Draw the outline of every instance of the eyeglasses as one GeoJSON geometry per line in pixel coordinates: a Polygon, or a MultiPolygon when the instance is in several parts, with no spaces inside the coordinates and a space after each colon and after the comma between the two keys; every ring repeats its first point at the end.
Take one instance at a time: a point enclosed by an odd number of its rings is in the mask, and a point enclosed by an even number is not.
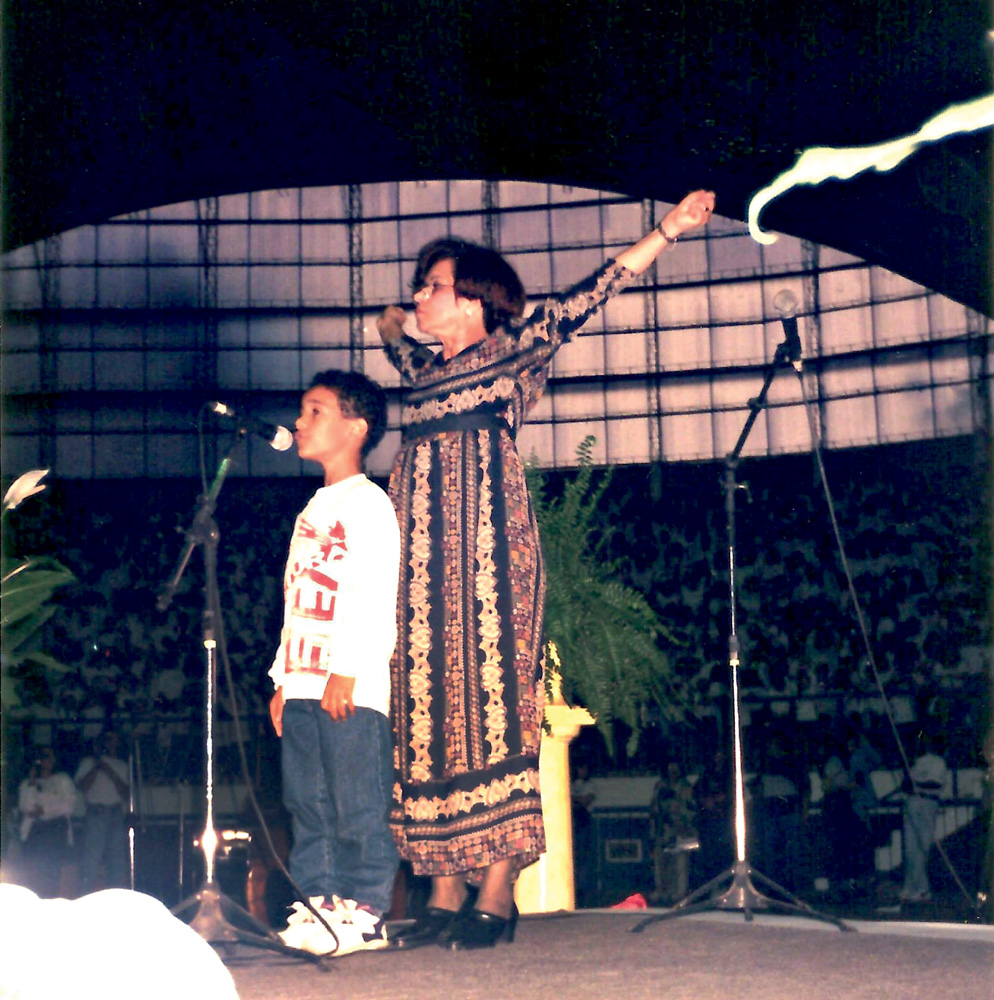
{"type": "Polygon", "coordinates": [[[424,285],[414,292],[413,298],[416,300],[420,298],[427,299],[434,295],[439,289],[448,288],[454,288],[455,284],[436,282],[432,282],[424,285]]]}

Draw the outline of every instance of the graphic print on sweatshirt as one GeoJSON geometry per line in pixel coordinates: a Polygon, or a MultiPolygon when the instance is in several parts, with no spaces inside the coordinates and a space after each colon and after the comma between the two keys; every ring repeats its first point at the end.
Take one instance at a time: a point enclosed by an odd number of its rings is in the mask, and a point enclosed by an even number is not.
{"type": "Polygon", "coordinates": [[[345,530],[340,521],[324,532],[302,517],[298,521],[290,546],[285,579],[285,592],[287,600],[286,673],[325,674],[334,621],[341,573],[348,550],[345,530]]]}

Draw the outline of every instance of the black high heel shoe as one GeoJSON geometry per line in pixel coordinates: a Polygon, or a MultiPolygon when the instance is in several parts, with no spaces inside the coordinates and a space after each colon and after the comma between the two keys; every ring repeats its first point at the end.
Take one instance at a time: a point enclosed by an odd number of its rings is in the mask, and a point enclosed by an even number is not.
{"type": "Polygon", "coordinates": [[[413,925],[399,931],[389,939],[391,947],[399,949],[411,949],[438,942],[441,935],[449,929],[460,915],[460,911],[455,911],[429,906],[413,925]]]}
{"type": "Polygon", "coordinates": [[[500,940],[505,940],[509,943],[513,942],[518,915],[517,906],[512,906],[511,915],[506,918],[476,909],[466,911],[439,936],[438,942],[441,946],[450,950],[469,950],[492,947],[500,940]]]}

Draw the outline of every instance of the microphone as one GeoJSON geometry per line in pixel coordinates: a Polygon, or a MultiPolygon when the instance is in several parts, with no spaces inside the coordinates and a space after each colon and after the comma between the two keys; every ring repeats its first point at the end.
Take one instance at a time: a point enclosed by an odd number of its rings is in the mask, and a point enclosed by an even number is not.
{"type": "Polygon", "coordinates": [[[218,415],[236,420],[239,424],[239,429],[244,431],[253,433],[266,440],[273,449],[279,451],[286,451],[293,445],[293,436],[291,431],[282,425],[274,425],[242,413],[222,402],[212,401],[207,404],[210,410],[218,415]]]}
{"type": "Polygon", "coordinates": [[[795,295],[788,289],[783,289],[775,296],[773,304],[780,317],[784,329],[787,359],[799,372],[802,353],[796,316],[798,305],[795,295]]]}

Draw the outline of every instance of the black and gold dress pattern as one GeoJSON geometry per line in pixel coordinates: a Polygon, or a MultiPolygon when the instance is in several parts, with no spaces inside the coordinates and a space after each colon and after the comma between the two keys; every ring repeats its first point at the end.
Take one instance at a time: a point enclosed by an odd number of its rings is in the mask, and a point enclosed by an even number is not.
{"type": "Polygon", "coordinates": [[[403,442],[388,483],[401,527],[401,565],[398,598],[398,640],[391,665],[392,712],[395,729],[395,775],[391,825],[399,850],[417,875],[468,874],[510,857],[520,870],[546,849],[537,772],[545,689],[541,683],[544,573],[536,523],[515,441],[517,430],[544,390],[552,356],[600,306],[634,279],[632,272],[611,262],[562,296],[549,298],[526,319],[514,321],[448,360],[408,336],[387,345],[387,354],[408,385],[402,414],[403,442]]]}

